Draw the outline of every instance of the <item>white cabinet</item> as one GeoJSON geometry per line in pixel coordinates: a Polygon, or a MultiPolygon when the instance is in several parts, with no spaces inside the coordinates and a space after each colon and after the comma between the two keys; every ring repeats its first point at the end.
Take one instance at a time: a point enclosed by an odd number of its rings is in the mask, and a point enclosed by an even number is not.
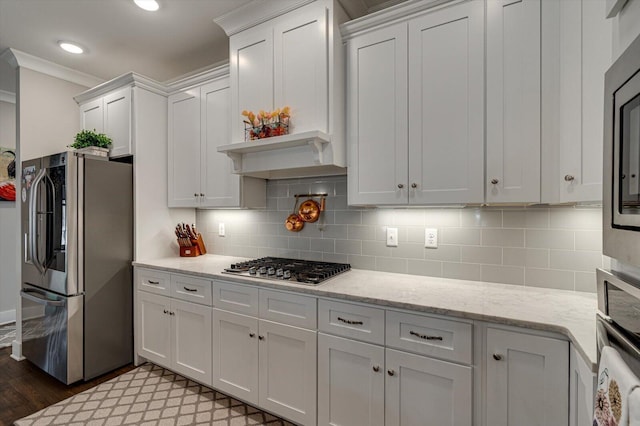
{"type": "Polygon", "coordinates": [[[611,20],[606,18],[605,2],[582,0],[565,1],[555,0],[542,2],[543,24],[542,45],[544,58],[550,58],[543,64],[542,113],[542,146],[543,152],[542,201],[551,203],[568,202],[601,201],[602,197],[603,110],[604,74],[611,63],[612,49],[612,35],[611,20]]]}
{"type": "Polygon", "coordinates": [[[100,133],[104,133],[112,139],[112,144],[110,152],[110,157],[115,157],[134,154],[134,150],[132,136],[132,99],[133,87],[125,87],[107,94],[90,102],[86,103],[80,105],[81,125],[81,129],[91,130],[95,130],[100,133]]]}
{"type": "Polygon", "coordinates": [[[223,306],[236,312],[215,308],[213,318],[213,386],[221,390],[295,422],[306,425],[316,425],[317,368],[316,298],[266,290],[220,282],[214,282],[214,304],[223,306]],[[275,314],[280,322],[266,320],[275,314]],[[260,318],[244,314],[260,312],[260,318]],[[309,328],[300,328],[300,324],[307,324],[309,328]]]}
{"type": "Polygon", "coordinates": [[[460,365],[430,358],[390,349],[386,349],[385,426],[426,424],[456,426],[472,426],[472,370],[470,366],[460,365]]]}
{"type": "Polygon", "coordinates": [[[487,2],[486,59],[486,177],[486,203],[519,202],[540,202],[540,115],[541,19],[541,5],[539,0],[493,0],[487,2]]]}
{"type": "Polygon", "coordinates": [[[138,355],[158,364],[171,369],[185,376],[207,385],[211,385],[211,307],[169,298],[165,296],[138,291],[136,308],[137,322],[137,335],[136,339],[139,343],[138,355]]]}
{"type": "Polygon", "coordinates": [[[228,78],[222,78],[207,84],[170,95],[168,101],[168,149],[169,207],[264,207],[266,203],[266,188],[264,180],[247,177],[240,177],[232,173],[230,161],[226,156],[217,152],[217,147],[228,142],[229,134],[229,90],[228,78]]]}
{"type": "Polygon", "coordinates": [[[231,142],[244,142],[244,123],[241,114],[242,110],[259,111],[290,106],[292,115],[290,133],[299,133],[316,130],[329,133],[329,37],[327,23],[327,6],[321,2],[316,2],[285,14],[277,18],[241,32],[230,37],[231,111],[232,132],[231,142]]]}
{"type": "Polygon", "coordinates": [[[486,382],[483,392],[485,396],[486,425],[503,426],[512,425],[527,426],[550,425],[559,426],[568,424],[569,391],[568,374],[569,369],[568,342],[545,337],[498,329],[488,328],[486,335],[486,350],[485,354],[486,382]]]}
{"type": "Polygon", "coordinates": [[[593,420],[594,396],[596,391],[597,381],[597,376],[582,358],[573,345],[571,345],[569,366],[570,377],[569,382],[570,386],[569,417],[569,426],[576,426],[589,425],[593,420]]]}
{"type": "Polygon", "coordinates": [[[135,269],[135,339],[136,355],[163,366],[206,385],[212,385],[212,332],[211,281],[204,279],[140,268],[135,269]]]}
{"type": "Polygon", "coordinates": [[[320,333],[319,332],[318,337],[318,425],[344,425],[381,426],[385,424],[384,419],[385,406],[384,395],[385,378],[384,347],[320,333]]]}
{"type": "Polygon", "coordinates": [[[320,300],[319,328],[324,331],[350,337],[350,339],[320,333],[318,339],[318,417],[320,425],[399,425],[430,424],[458,426],[471,426],[473,421],[472,400],[472,366],[449,361],[471,363],[472,332],[470,323],[461,322],[400,312],[338,302],[320,300]],[[379,313],[387,319],[377,328],[379,313]],[[383,343],[386,329],[386,348],[373,343],[383,343]],[[445,361],[430,356],[444,357],[445,361]]]}
{"type": "Polygon", "coordinates": [[[404,205],[409,204],[477,203],[484,201],[483,171],[484,127],[484,6],[482,2],[466,2],[441,7],[413,19],[354,35],[348,41],[348,133],[350,141],[348,179],[350,204],[404,205]]]}

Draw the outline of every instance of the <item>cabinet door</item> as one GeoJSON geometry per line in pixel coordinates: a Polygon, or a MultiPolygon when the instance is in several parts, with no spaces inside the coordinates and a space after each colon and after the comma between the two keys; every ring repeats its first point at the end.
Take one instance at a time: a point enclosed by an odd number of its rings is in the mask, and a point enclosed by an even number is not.
{"type": "Polygon", "coordinates": [[[549,338],[489,328],[487,332],[486,349],[486,424],[496,426],[520,425],[518,426],[564,425],[568,424],[568,359],[568,342],[549,338]]]}
{"type": "Polygon", "coordinates": [[[131,94],[133,90],[129,87],[122,89],[105,96],[103,101],[104,107],[104,133],[111,138],[113,143],[110,153],[110,157],[115,157],[134,154],[132,140],[132,99],[131,94]]]}
{"type": "Polygon", "coordinates": [[[412,53],[409,60],[409,204],[454,203],[482,203],[484,199],[484,2],[467,2],[440,10],[409,21],[409,45],[412,53]]]}
{"type": "Polygon", "coordinates": [[[570,353],[570,387],[569,426],[575,426],[588,425],[592,424],[593,418],[594,397],[596,386],[596,375],[577,352],[575,348],[571,344],[570,353]]]}
{"type": "Polygon", "coordinates": [[[136,311],[137,319],[137,328],[136,333],[137,337],[139,354],[150,361],[171,369],[171,330],[170,299],[166,297],[139,291],[137,293],[137,307],[136,311]]]}
{"type": "Polygon", "coordinates": [[[174,323],[174,338],[172,346],[173,354],[173,369],[177,372],[207,385],[212,385],[212,307],[172,299],[171,304],[171,313],[174,323]]]}
{"type": "Polygon", "coordinates": [[[241,114],[242,110],[250,110],[257,114],[261,110],[269,111],[273,109],[273,29],[263,24],[230,37],[230,63],[231,103],[231,142],[244,142],[244,123],[241,114]]]}
{"type": "MultiPolygon", "coordinates": [[[[468,366],[464,366],[398,351],[386,349],[386,367],[387,371],[385,400],[386,402],[385,425],[407,425],[470,426],[472,422],[472,369],[468,366]]],[[[511,425],[520,424],[516,422],[511,425]]]]}
{"type": "Polygon", "coordinates": [[[288,14],[279,19],[274,28],[274,107],[279,108],[287,105],[292,108],[292,118],[289,133],[298,133],[314,130],[328,132],[328,42],[326,10],[321,4],[311,4],[288,14]]]}
{"type": "Polygon", "coordinates": [[[487,165],[486,202],[540,202],[540,196],[540,27],[540,0],[492,0],[487,3],[486,56],[486,112],[487,128],[486,159],[487,165]]]}
{"type": "Polygon", "coordinates": [[[102,98],[96,100],[86,103],[80,106],[80,125],[83,130],[94,130],[99,133],[104,133],[103,101],[102,98]]]}
{"type": "Polygon", "coordinates": [[[368,204],[387,205],[408,203],[407,66],[408,68],[407,23],[402,23],[383,28],[352,39],[348,44],[348,68],[347,121],[349,146],[348,151],[348,190],[349,204],[368,204]]]}
{"type": "Polygon", "coordinates": [[[217,309],[214,309],[213,318],[213,387],[235,396],[255,405],[259,403],[258,394],[258,342],[257,338],[258,326],[258,319],[217,309]]]}
{"type": "Polygon", "coordinates": [[[201,164],[200,151],[200,108],[199,89],[169,95],[168,103],[168,207],[198,207],[200,198],[200,168],[201,164]]]}
{"type": "Polygon", "coordinates": [[[322,426],[326,425],[379,426],[384,425],[384,347],[378,346],[323,334],[318,334],[318,424],[322,426]]]}
{"type": "Polygon", "coordinates": [[[316,424],[317,366],[317,341],[316,332],[262,320],[260,320],[259,365],[259,385],[260,391],[259,406],[269,411],[282,416],[298,423],[311,426],[316,424]]]}
{"type": "Polygon", "coordinates": [[[224,154],[217,152],[217,146],[228,144],[230,140],[229,134],[230,126],[229,122],[230,90],[227,78],[202,86],[200,90],[201,135],[200,161],[201,165],[200,189],[203,194],[202,201],[202,207],[239,207],[240,199],[239,176],[232,172],[232,161],[224,154]]]}
{"type": "Polygon", "coordinates": [[[604,104],[602,100],[604,84],[604,74],[611,62],[611,21],[605,17],[605,3],[586,0],[578,1],[560,1],[560,50],[559,54],[560,68],[559,114],[558,123],[560,130],[559,144],[560,148],[559,171],[555,185],[560,185],[560,202],[598,201],[602,199],[602,153],[604,104]]]}

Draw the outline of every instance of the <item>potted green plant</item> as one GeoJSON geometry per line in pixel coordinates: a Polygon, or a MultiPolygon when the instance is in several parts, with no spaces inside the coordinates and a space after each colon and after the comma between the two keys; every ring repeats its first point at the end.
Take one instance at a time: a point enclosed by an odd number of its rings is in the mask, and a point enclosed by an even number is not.
{"type": "Polygon", "coordinates": [[[83,130],[76,134],[74,142],[68,146],[77,150],[77,151],[92,155],[107,156],[113,140],[106,135],[95,131],[95,130],[83,130]]]}

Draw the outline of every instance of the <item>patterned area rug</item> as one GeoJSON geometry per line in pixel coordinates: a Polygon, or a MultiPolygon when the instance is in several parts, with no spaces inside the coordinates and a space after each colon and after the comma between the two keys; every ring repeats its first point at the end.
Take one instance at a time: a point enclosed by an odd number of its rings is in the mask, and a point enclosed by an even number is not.
{"type": "Polygon", "coordinates": [[[15,426],[42,425],[104,426],[117,425],[234,425],[272,425],[293,426],[292,424],[169,371],[152,364],[145,364],[138,368],[19,420],[14,423],[15,426]]]}

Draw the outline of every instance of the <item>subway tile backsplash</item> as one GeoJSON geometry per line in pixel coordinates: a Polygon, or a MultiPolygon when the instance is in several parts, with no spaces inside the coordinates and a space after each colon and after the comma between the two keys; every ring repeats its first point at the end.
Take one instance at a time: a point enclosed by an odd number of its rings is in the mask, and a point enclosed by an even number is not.
{"type": "Polygon", "coordinates": [[[210,253],[246,257],[278,256],[349,263],[355,268],[440,277],[589,292],[595,292],[595,269],[609,259],[602,256],[602,209],[594,207],[470,207],[462,209],[450,208],[370,208],[348,207],[346,175],[320,178],[273,180],[267,182],[267,210],[197,210],[197,221],[210,253]],[[285,229],[284,221],[294,208],[294,193],[327,192],[326,209],[318,223],[306,223],[302,232],[292,233],[285,229]],[[424,248],[425,227],[438,229],[438,249],[424,248]],[[398,228],[398,247],[386,247],[386,227],[398,228]],[[218,236],[218,223],[225,223],[226,236],[218,236]]]}

